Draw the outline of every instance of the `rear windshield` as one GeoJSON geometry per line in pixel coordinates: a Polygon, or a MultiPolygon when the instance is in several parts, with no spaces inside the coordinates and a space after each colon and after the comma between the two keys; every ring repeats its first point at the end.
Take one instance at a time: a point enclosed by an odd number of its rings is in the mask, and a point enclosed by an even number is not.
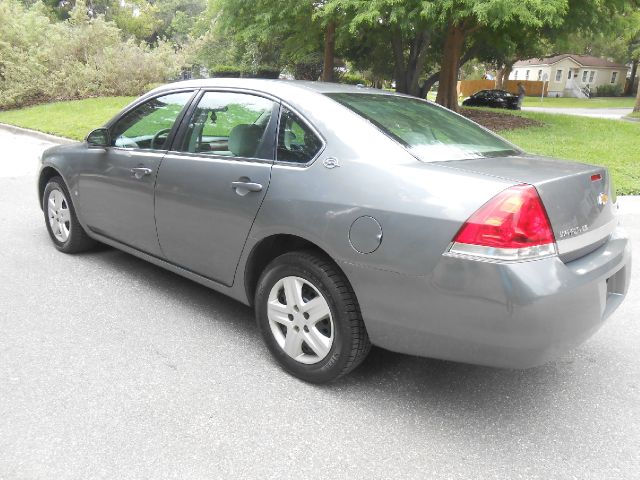
{"type": "Polygon", "coordinates": [[[427,162],[513,155],[518,153],[511,144],[492,134],[470,121],[443,108],[430,104],[423,100],[384,94],[350,93],[329,93],[328,96],[373,123],[385,133],[404,145],[412,154],[421,160],[427,162]]]}

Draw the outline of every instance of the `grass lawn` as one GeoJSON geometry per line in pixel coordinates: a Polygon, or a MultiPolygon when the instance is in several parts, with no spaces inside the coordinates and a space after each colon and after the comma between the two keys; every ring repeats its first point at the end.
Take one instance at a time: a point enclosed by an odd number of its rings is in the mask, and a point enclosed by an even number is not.
{"type": "MultiPolygon", "coordinates": [[[[503,136],[528,152],[607,166],[611,170],[619,194],[640,194],[640,123],[533,112],[508,112],[492,109],[481,109],[504,115],[514,114],[540,122],[544,125],[499,132],[503,136]]],[[[89,131],[101,125],[133,99],[132,97],[109,97],[56,103],[36,106],[18,110],[0,112],[0,122],[16,125],[79,140],[83,139],[89,131]]],[[[623,99],[602,99],[607,100],[627,100],[623,99]]],[[[592,102],[599,99],[581,101],[592,102]]]]}
{"type": "Polygon", "coordinates": [[[640,194],[640,123],[564,115],[529,112],[518,112],[517,115],[542,122],[545,126],[504,131],[498,133],[528,152],[605,166],[612,172],[618,194],[640,194]]]}
{"type": "Polygon", "coordinates": [[[635,118],[640,119],[640,112],[633,112],[626,116],[630,118],[635,118]]]}
{"type": "Polygon", "coordinates": [[[528,107],[570,108],[632,108],[635,103],[635,97],[607,97],[586,99],[572,98],[545,98],[541,101],[540,97],[525,97],[523,106],[528,107]]]}
{"type": "Polygon", "coordinates": [[[14,110],[0,111],[0,122],[53,134],[77,140],[83,140],[88,133],[93,129],[101,126],[136,97],[106,97],[72,101],[57,102],[14,110]]]}

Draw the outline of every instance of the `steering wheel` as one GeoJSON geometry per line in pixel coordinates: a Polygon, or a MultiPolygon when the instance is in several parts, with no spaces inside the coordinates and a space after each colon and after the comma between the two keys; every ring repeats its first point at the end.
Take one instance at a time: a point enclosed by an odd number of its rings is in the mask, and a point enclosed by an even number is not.
{"type": "Polygon", "coordinates": [[[156,145],[155,145],[158,140],[160,136],[169,133],[171,130],[171,128],[167,128],[159,131],[154,135],[150,143],[150,148],[152,149],[156,149],[156,145]]]}

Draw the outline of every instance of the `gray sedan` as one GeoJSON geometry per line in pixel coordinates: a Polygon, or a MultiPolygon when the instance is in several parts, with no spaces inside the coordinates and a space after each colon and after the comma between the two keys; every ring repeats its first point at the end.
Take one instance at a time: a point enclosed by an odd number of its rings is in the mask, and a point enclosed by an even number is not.
{"type": "Polygon", "coordinates": [[[586,340],[622,302],[629,287],[631,246],[618,224],[616,198],[608,171],[600,167],[532,156],[468,120],[428,102],[379,90],[320,83],[256,80],[212,79],[175,83],[157,88],[138,99],[81,143],[51,148],[43,154],[38,186],[39,199],[54,247],[65,253],[83,252],[101,241],[254,306],[258,326],[272,355],[289,372],[310,382],[327,382],[349,372],[364,360],[372,344],[397,352],[493,366],[524,368],[541,364],[586,340]]]}

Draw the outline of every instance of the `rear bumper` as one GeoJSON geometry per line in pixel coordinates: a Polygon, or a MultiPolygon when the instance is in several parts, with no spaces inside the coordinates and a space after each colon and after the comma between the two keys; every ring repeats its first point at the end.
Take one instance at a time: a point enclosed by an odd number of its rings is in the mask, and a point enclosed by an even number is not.
{"type": "Polygon", "coordinates": [[[539,365],[579,345],[596,332],[604,322],[622,302],[629,288],[631,265],[631,247],[625,233],[618,228],[606,244],[586,256],[565,264],[557,257],[518,263],[492,263],[443,256],[431,276],[415,277],[348,264],[342,265],[356,292],[372,343],[384,348],[403,353],[506,368],[525,368],[539,365]]]}

